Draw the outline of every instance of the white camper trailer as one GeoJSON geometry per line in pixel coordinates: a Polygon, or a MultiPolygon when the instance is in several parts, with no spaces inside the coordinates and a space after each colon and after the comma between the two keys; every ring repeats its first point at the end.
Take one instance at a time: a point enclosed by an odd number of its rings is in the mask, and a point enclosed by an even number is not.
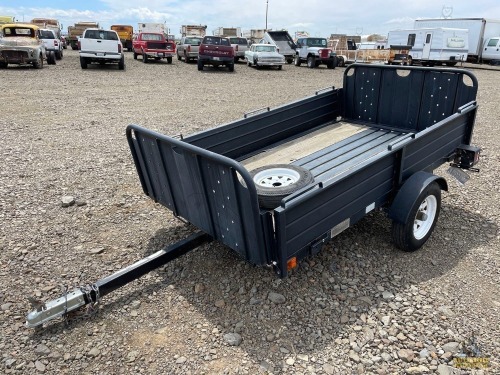
{"type": "Polygon", "coordinates": [[[478,62],[483,58],[482,53],[484,50],[484,46],[489,38],[498,37],[500,36],[500,20],[496,19],[474,18],[451,18],[445,19],[441,18],[437,19],[419,19],[415,20],[414,26],[416,29],[421,28],[434,28],[439,27],[468,29],[469,33],[469,44],[468,59],[471,61],[478,62]]]}
{"type": "Polygon", "coordinates": [[[458,62],[467,60],[468,48],[468,29],[439,28],[426,28],[424,29],[394,30],[389,32],[387,45],[406,45],[411,46],[408,58],[410,63],[419,62],[425,66],[429,66],[445,64],[449,66],[454,66],[458,62]]]}

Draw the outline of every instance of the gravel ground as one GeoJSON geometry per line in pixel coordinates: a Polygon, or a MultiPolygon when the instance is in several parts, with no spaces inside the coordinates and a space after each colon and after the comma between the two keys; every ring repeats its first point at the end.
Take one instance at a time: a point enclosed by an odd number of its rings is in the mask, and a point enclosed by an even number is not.
{"type": "MultiPolygon", "coordinates": [[[[422,250],[409,254],[396,250],[390,243],[390,223],[382,213],[374,213],[337,237],[316,257],[302,262],[287,280],[277,280],[269,270],[253,267],[238,258],[234,252],[216,243],[208,244],[105,297],[94,316],[76,318],[67,325],[58,320],[37,331],[24,327],[29,295],[45,300],[59,297],[63,288],[89,284],[191,233],[193,229],[176,220],[169,211],[144,197],[125,139],[125,125],[135,123],[170,135],[189,134],[240,118],[245,111],[283,104],[328,86],[341,86],[343,69],[310,69],[288,65],[282,70],[257,70],[238,63],[233,74],[222,69],[197,72],[196,65],[179,62],[142,64],[127,53],[125,72],[112,65],[80,70],[77,51],[66,50],[64,60],[40,70],[12,66],[0,72],[1,153],[0,186],[0,350],[2,357],[0,372],[16,374],[51,373],[84,374],[364,374],[483,374],[500,373],[499,215],[500,109],[499,70],[473,69],[479,80],[479,108],[473,142],[482,148],[481,171],[462,187],[449,176],[450,192],[443,194],[443,209],[434,234],[422,250]],[[454,370],[453,357],[468,350],[468,340],[473,336],[491,366],[483,370],[454,370]],[[61,202],[64,196],[74,196],[77,204],[64,208],[61,202]]],[[[447,176],[444,167],[435,172],[447,176]]]]}

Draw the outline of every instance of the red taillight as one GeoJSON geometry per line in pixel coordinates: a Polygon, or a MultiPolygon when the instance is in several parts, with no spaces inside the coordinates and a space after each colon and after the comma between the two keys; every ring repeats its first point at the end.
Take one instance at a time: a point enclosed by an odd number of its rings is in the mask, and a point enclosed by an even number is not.
{"type": "Polygon", "coordinates": [[[81,48],[81,44],[79,40],[78,39],[77,46],[78,50],[82,49],[81,48]]]}
{"type": "Polygon", "coordinates": [[[188,45],[187,50],[187,52],[190,52],[191,50],[191,45],[188,45]]]}
{"type": "Polygon", "coordinates": [[[54,46],[57,47],[59,45],[57,41],[58,40],[54,40],[54,46]]]}
{"type": "Polygon", "coordinates": [[[118,52],[121,53],[122,51],[122,46],[120,43],[118,46],[118,52]]]}

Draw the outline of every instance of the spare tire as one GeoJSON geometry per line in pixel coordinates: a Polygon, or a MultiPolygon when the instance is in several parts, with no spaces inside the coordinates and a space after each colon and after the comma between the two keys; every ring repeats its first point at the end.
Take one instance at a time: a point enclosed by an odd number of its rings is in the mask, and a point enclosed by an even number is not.
{"type": "Polygon", "coordinates": [[[260,167],[249,172],[255,184],[257,192],[260,208],[273,209],[279,206],[282,199],[287,196],[311,183],[314,179],[312,173],[308,170],[302,167],[288,164],[274,164],[260,167]]]}

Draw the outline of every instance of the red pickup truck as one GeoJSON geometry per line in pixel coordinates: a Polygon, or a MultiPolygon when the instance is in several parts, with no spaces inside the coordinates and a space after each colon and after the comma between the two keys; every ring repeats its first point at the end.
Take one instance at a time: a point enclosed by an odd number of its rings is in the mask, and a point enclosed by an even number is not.
{"type": "Polygon", "coordinates": [[[198,58],[198,70],[202,72],[204,65],[221,66],[219,65],[227,66],[230,72],[234,72],[234,50],[230,42],[229,38],[225,37],[211,36],[205,36],[202,41],[199,47],[198,58]]]}
{"type": "Polygon", "coordinates": [[[148,63],[148,58],[153,58],[157,60],[166,58],[168,64],[172,63],[172,58],[176,52],[176,45],[174,41],[167,40],[162,33],[141,32],[133,42],[132,49],[133,47],[133,56],[136,60],[138,55],[142,55],[142,59],[144,63],[148,63]]]}

